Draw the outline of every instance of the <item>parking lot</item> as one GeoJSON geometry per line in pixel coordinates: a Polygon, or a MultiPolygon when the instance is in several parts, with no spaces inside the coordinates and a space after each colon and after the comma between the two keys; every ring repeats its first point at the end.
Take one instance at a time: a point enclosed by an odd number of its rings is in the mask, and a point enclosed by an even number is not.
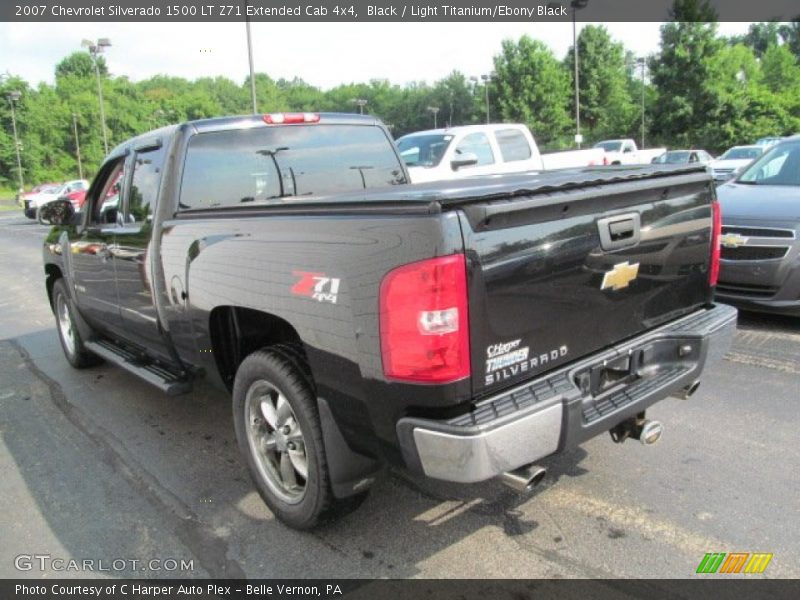
{"type": "MultiPolygon", "coordinates": [[[[651,448],[632,442],[615,446],[607,435],[595,438],[578,450],[547,461],[548,477],[530,496],[522,497],[493,482],[468,486],[439,483],[389,469],[359,511],[312,533],[297,533],[276,522],[252,487],[236,447],[227,396],[201,383],[188,395],[169,398],[120,369],[106,365],[76,372],[63,359],[44,289],[41,244],[47,229],[12,211],[0,213],[0,477],[0,540],[0,577],[42,577],[39,565],[21,572],[15,566],[15,556],[41,554],[67,559],[126,559],[126,567],[101,574],[121,576],[306,577],[470,577],[596,577],[691,578],[706,552],[766,552],[775,554],[763,577],[800,578],[800,540],[795,536],[800,505],[800,450],[797,431],[800,394],[800,319],[742,314],[734,346],[722,364],[706,372],[700,390],[689,400],[666,399],[647,413],[665,424],[663,440],[651,448]],[[139,569],[152,559],[193,562],[188,570],[139,569]]],[[[94,576],[92,572],[53,573],[49,566],[47,575],[94,576]]]]}

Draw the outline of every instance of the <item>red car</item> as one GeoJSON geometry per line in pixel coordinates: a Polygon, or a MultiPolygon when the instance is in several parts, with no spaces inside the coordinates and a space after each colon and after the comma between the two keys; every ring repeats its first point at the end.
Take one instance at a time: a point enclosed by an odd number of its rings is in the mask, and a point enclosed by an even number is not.
{"type": "Polygon", "coordinates": [[[76,212],[80,211],[85,203],[87,190],[77,190],[66,195],[72,204],[76,212]]]}

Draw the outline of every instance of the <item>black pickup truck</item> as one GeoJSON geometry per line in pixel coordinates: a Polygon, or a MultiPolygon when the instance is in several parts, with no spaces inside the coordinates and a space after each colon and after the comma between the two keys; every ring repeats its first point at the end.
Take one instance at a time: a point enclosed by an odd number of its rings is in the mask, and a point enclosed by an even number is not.
{"type": "Polygon", "coordinates": [[[667,396],[687,397],[696,389],[703,367],[727,350],[735,327],[736,310],[712,303],[719,261],[719,212],[711,176],[703,166],[601,168],[411,185],[394,143],[380,121],[356,115],[289,113],[202,120],[156,130],[121,144],[109,154],[90,188],[84,212],[73,214],[70,202],[54,203],[43,216],[54,226],[43,248],[46,287],[67,361],[81,369],[103,359],[121,366],[170,394],[190,392],[194,380],[203,375],[230,391],[237,439],[258,491],[275,514],[289,525],[303,529],[359,505],[383,464],[392,463],[443,481],[475,482],[497,477],[518,490],[529,490],[545,473],[535,462],[609,430],[616,442],[629,438],[652,444],[661,435],[660,423],[646,419],[644,410],[667,396]]]}

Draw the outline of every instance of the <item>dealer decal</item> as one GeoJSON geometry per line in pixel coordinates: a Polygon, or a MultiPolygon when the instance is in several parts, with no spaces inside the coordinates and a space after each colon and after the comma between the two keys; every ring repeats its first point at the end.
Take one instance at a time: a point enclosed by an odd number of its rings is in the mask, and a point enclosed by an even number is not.
{"type": "Polygon", "coordinates": [[[300,278],[291,288],[290,293],[301,296],[310,297],[320,302],[328,302],[336,304],[340,285],[340,279],[328,277],[325,273],[314,272],[294,271],[293,275],[300,278]]]}
{"type": "Polygon", "coordinates": [[[492,385],[544,366],[567,355],[568,347],[564,345],[549,351],[530,357],[530,347],[520,347],[521,338],[510,342],[494,344],[487,348],[487,354],[485,378],[485,385],[492,385]]]}

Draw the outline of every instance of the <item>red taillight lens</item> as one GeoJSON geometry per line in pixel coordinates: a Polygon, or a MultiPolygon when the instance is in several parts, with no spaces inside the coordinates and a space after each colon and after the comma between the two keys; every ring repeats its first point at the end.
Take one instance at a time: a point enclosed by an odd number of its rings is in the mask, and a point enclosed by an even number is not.
{"type": "Polygon", "coordinates": [[[711,250],[711,259],[709,271],[709,283],[712,287],[717,285],[720,266],[720,243],[722,219],[721,214],[721,210],[719,202],[713,200],[712,205],[712,227],[711,250]]]}
{"type": "Polygon", "coordinates": [[[407,381],[431,383],[446,383],[470,377],[470,368],[466,273],[465,256],[458,254],[425,260],[396,268],[385,275],[380,288],[380,335],[384,374],[388,378],[407,381]]]}
{"type": "Polygon", "coordinates": [[[320,120],[320,115],[317,113],[270,113],[263,116],[264,122],[268,124],[287,124],[310,123],[318,123],[320,120]]]}

